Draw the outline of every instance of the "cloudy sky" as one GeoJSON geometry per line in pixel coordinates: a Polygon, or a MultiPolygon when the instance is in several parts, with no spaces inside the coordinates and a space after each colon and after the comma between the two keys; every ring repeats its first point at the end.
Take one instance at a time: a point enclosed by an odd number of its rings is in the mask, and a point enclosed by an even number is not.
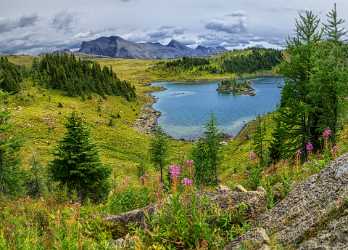
{"type": "Polygon", "coordinates": [[[348,19],[348,0],[188,0],[45,0],[0,0],[0,53],[38,53],[65,48],[78,48],[81,41],[93,39],[100,36],[117,35],[136,42],[160,42],[164,44],[171,39],[175,39],[188,45],[194,47],[198,45],[213,46],[221,45],[231,49],[252,46],[279,47],[293,30],[294,20],[299,12],[308,9],[313,10],[324,19],[325,15],[336,1],[341,16],[348,19]]]}

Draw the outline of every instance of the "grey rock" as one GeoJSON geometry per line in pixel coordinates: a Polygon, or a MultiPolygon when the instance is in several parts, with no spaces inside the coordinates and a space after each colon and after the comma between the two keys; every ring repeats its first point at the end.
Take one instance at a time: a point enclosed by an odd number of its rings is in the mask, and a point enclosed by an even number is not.
{"type": "MultiPolygon", "coordinates": [[[[310,178],[294,187],[287,197],[275,206],[272,210],[268,211],[257,218],[256,224],[266,230],[268,235],[277,240],[277,244],[287,247],[298,249],[348,249],[348,238],[347,234],[348,230],[347,216],[348,202],[348,179],[347,175],[348,153],[334,161],[319,173],[310,177],[310,178]]],[[[234,245],[240,244],[251,239],[249,233],[238,239],[234,245]]]]}

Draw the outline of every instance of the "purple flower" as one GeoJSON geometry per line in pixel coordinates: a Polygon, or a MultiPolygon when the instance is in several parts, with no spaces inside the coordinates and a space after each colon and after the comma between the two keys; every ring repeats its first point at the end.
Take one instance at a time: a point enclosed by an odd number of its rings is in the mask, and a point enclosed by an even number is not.
{"type": "Polygon", "coordinates": [[[193,160],[187,160],[186,163],[187,166],[192,167],[192,166],[194,162],[193,160]]]}
{"type": "Polygon", "coordinates": [[[312,152],[314,148],[313,144],[309,142],[309,143],[306,144],[306,148],[307,152],[312,152]]]}
{"type": "Polygon", "coordinates": [[[323,133],[322,135],[324,139],[328,139],[332,134],[332,132],[330,128],[326,128],[323,132],[323,133]]]}
{"type": "Polygon", "coordinates": [[[256,160],[257,156],[255,152],[251,151],[249,154],[249,158],[251,161],[256,160]]]}
{"type": "Polygon", "coordinates": [[[174,178],[178,178],[176,177],[180,176],[181,171],[181,167],[177,165],[172,165],[169,167],[169,171],[172,179],[174,178]]]}
{"type": "Polygon", "coordinates": [[[188,178],[184,178],[182,181],[182,184],[185,186],[192,186],[193,182],[193,180],[188,178]]]}

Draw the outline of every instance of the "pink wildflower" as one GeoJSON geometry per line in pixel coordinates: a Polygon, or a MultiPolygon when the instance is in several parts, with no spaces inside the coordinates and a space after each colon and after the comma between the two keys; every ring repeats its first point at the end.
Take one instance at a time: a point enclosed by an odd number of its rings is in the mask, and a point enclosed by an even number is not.
{"type": "Polygon", "coordinates": [[[194,162],[193,160],[188,160],[187,159],[186,164],[188,167],[192,167],[192,166],[194,162]]]}
{"type": "Polygon", "coordinates": [[[179,177],[181,172],[181,167],[177,165],[172,165],[169,167],[169,171],[172,179],[179,177]]]}
{"type": "Polygon", "coordinates": [[[182,184],[185,186],[192,186],[193,182],[193,180],[188,178],[184,178],[182,181],[182,184]]]}
{"type": "Polygon", "coordinates": [[[307,152],[311,153],[314,149],[314,148],[313,144],[309,142],[309,143],[306,144],[306,148],[307,152]]]}
{"type": "Polygon", "coordinates": [[[332,132],[330,128],[326,128],[323,132],[323,133],[322,135],[324,139],[328,139],[332,134],[332,132]]]}
{"type": "Polygon", "coordinates": [[[256,160],[257,156],[255,152],[251,151],[249,154],[249,158],[251,161],[256,160]]]}

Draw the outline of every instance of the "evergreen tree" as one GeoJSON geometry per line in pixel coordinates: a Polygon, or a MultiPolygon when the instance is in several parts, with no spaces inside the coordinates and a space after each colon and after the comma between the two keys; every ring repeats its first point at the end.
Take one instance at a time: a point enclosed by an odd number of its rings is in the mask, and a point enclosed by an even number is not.
{"type": "Polygon", "coordinates": [[[1,57],[0,60],[0,90],[1,90],[12,93],[17,93],[21,88],[21,83],[23,80],[21,69],[16,65],[9,62],[7,58],[1,57]]]}
{"type": "Polygon", "coordinates": [[[150,146],[149,152],[151,161],[160,172],[160,181],[163,185],[163,170],[165,166],[165,161],[168,151],[168,144],[166,136],[162,129],[160,127],[156,127],[154,131],[154,135],[151,141],[150,146]]]}
{"type": "Polygon", "coordinates": [[[53,180],[58,182],[62,185],[67,187],[70,192],[77,191],[80,201],[90,198],[94,201],[100,201],[107,197],[109,189],[109,185],[108,178],[111,172],[110,169],[103,165],[100,161],[96,146],[91,142],[89,132],[84,123],[82,118],[78,116],[76,112],[73,112],[67,120],[66,127],[67,131],[64,137],[60,142],[54,154],[55,158],[51,163],[49,169],[53,180]]]}
{"type": "Polygon", "coordinates": [[[323,25],[325,26],[325,32],[327,37],[329,41],[332,41],[337,43],[343,41],[343,37],[347,34],[347,32],[344,27],[341,27],[344,25],[345,21],[344,19],[338,17],[337,6],[335,2],[333,9],[327,14],[327,24],[323,25]]]}
{"type": "Polygon", "coordinates": [[[218,175],[219,155],[221,135],[218,130],[216,118],[213,114],[209,121],[206,125],[206,129],[204,133],[204,137],[198,141],[193,149],[192,154],[193,159],[195,163],[195,180],[198,185],[218,185],[218,175]]]}
{"type": "Polygon", "coordinates": [[[20,194],[22,190],[23,184],[23,175],[20,169],[19,151],[21,146],[20,141],[16,138],[9,135],[10,124],[9,121],[10,115],[6,112],[0,112],[0,193],[11,196],[20,194]]]}
{"type": "MultiPolygon", "coordinates": [[[[309,142],[314,142],[316,149],[318,145],[316,141],[318,137],[316,130],[316,121],[318,118],[315,112],[313,102],[309,95],[311,90],[310,86],[311,76],[314,70],[315,58],[313,56],[322,37],[322,32],[320,29],[320,18],[310,11],[306,11],[304,14],[300,14],[299,18],[296,22],[296,36],[288,41],[288,47],[285,54],[286,56],[280,67],[281,72],[287,80],[282,93],[281,104],[279,111],[280,113],[278,124],[282,126],[281,130],[284,134],[273,139],[281,140],[283,141],[273,141],[271,150],[273,158],[280,154],[284,155],[285,151],[276,153],[276,145],[285,144],[291,145],[285,154],[295,155],[295,152],[299,149],[303,150],[305,157],[306,155],[305,145],[309,142]]],[[[279,133],[279,130],[275,132],[279,133]]]]}

